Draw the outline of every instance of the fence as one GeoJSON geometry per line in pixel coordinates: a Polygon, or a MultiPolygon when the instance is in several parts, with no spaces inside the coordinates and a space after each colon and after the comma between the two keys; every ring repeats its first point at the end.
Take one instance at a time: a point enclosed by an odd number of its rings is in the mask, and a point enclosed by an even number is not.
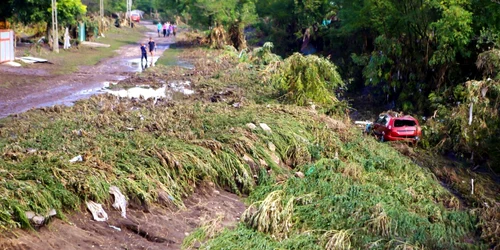
{"type": "Polygon", "coordinates": [[[11,30],[0,29],[0,63],[8,61],[12,61],[15,59],[14,46],[14,32],[11,30]]]}

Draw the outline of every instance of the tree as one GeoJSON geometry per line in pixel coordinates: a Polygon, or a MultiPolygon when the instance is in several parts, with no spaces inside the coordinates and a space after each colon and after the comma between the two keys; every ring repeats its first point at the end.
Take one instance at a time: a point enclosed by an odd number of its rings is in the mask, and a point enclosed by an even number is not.
{"type": "MultiPolygon", "coordinates": [[[[191,20],[190,25],[203,29],[215,27],[218,33],[229,31],[229,41],[238,49],[242,49],[246,47],[246,43],[243,32],[244,26],[253,23],[257,18],[254,0],[228,0],[224,1],[208,0],[156,0],[155,7],[162,8],[170,8],[175,9],[175,14],[182,15],[187,19],[191,20]]],[[[217,44],[225,43],[227,41],[212,41],[217,44]]],[[[211,36],[214,37],[226,37],[224,36],[211,36]]]]}
{"type": "MultiPolygon", "coordinates": [[[[4,8],[8,11],[3,10],[6,14],[6,18],[12,18],[25,24],[45,22],[48,23],[51,18],[51,1],[29,0],[8,0],[8,1],[4,8]]],[[[86,6],[82,4],[81,0],[58,0],[58,19],[60,24],[64,26],[66,25],[75,24],[78,18],[86,13],[86,6]]]]}
{"type": "Polygon", "coordinates": [[[291,54],[299,49],[302,42],[302,37],[306,29],[314,26],[312,36],[319,26],[325,18],[331,17],[332,11],[336,10],[336,5],[333,1],[323,0],[307,0],[303,1],[289,0],[258,0],[256,6],[257,12],[260,18],[265,21],[261,25],[263,30],[267,32],[271,40],[276,46],[278,53],[283,54],[291,54]]]}

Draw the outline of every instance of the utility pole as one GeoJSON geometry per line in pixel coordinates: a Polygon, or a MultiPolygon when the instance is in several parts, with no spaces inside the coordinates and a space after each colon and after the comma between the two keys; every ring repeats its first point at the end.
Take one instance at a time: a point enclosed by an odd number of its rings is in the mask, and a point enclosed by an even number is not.
{"type": "Polygon", "coordinates": [[[104,0],[100,0],[100,18],[103,19],[104,15],[104,0]]]}
{"type": "Polygon", "coordinates": [[[127,12],[129,23],[130,26],[132,22],[131,19],[131,12],[132,4],[132,0],[126,0],[127,2],[127,12]]]}
{"type": "Polygon", "coordinates": [[[53,41],[52,43],[53,49],[54,52],[59,53],[58,34],[57,14],[57,0],[52,0],[52,19],[53,41]]]}
{"type": "Polygon", "coordinates": [[[99,31],[102,35],[104,32],[104,4],[104,0],[100,0],[100,14],[99,31]]]}

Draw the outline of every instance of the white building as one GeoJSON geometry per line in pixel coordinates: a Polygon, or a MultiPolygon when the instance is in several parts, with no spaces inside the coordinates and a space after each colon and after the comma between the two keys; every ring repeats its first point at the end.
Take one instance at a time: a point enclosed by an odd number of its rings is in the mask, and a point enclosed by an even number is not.
{"type": "Polygon", "coordinates": [[[13,61],[15,59],[14,40],[14,33],[12,30],[8,29],[0,29],[0,63],[9,61],[13,61]]]}

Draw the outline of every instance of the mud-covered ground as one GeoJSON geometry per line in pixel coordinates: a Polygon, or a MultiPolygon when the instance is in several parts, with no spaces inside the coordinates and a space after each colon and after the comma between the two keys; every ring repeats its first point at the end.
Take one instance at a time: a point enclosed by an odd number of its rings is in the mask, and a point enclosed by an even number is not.
{"type": "MultiPolygon", "coordinates": [[[[59,65],[51,64],[34,64],[27,67],[19,68],[15,68],[8,66],[0,65],[0,118],[25,111],[31,108],[36,108],[58,104],[71,105],[71,103],[79,99],[84,98],[97,93],[110,82],[116,82],[127,78],[130,74],[141,70],[140,59],[140,50],[138,44],[129,44],[118,49],[115,57],[101,60],[98,64],[91,66],[80,66],[77,72],[67,75],[60,75],[51,73],[59,65]]],[[[155,26],[147,22],[142,23],[150,30],[145,32],[143,37],[140,41],[145,43],[148,39],[151,35],[157,44],[156,58],[176,40],[172,37],[164,38],[156,38],[155,26]]],[[[18,50],[18,56],[22,56],[21,50],[18,50]]]]}
{"type": "Polygon", "coordinates": [[[36,250],[59,249],[163,249],[180,249],[183,239],[204,222],[222,216],[221,226],[229,227],[236,224],[245,208],[237,195],[207,187],[199,190],[185,201],[186,209],[169,208],[162,206],[144,208],[131,206],[127,207],[127,219],[122,218],[119,211],[113,210],[110,205],[104,207],[110,219],[106,222],[98,222],[92,219],[91,213],[82,207],[82,212],[74,213],[64,220],[56,219],[38,231],[29,231],[17,230],[9,235],[0,238],[0,249],[31,249],[36,250]]]}

